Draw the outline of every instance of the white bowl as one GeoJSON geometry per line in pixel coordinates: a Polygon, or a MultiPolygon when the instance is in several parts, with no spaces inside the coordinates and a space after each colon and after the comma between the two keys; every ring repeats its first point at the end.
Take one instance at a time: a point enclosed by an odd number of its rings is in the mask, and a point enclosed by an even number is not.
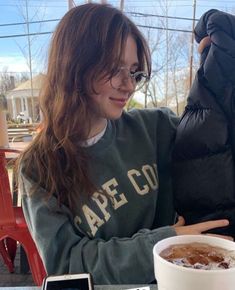
{"type": "Polygon", "coordinates": [[[161,241],[156,244],[153,249],[155,278],[156,278],[158,285],[158,290],[235,290],[235,268],[225,269],[211,270],[207,270],[188,268],[176,265],[166,260],[159,256],[159,253],[171,245],[178,244],[182,244],[196,242],[206,243],[211,245],[221,247],[230,250],[235,251],[235,243],[231,241],[220,238],[210,236],[202,235],[184,235],[167,238],[161,241]]]}

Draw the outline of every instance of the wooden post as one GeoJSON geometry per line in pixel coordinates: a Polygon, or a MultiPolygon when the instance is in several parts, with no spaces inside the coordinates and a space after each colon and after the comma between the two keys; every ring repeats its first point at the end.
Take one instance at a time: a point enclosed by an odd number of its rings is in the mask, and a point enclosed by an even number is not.
{"type": "Polygon", "coordinates": [[[68,0],[68,8],[69,10],[73,8],[74,6],[74,5],[72,0],[68,0]]]}
{"type": "Polygon", "coordinates": [[[0,147],[7,147],[9,146],[8,135],[7,125],[6,116],[6,112],[0,108],[0,147]]]}
{"type": "Polygon", "coordinates": [[[124,9],[124,0],[120,0],[120,9],[123,13],[124,9]]]}

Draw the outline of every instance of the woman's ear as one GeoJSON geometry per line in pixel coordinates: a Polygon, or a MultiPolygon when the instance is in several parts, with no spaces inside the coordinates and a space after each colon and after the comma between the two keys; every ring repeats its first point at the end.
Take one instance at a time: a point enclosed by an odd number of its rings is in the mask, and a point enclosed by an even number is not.
{"type": "Polygon", "coordinates": [[[198,51],[201,55],[203,51],[207,46],[209,46],[211,44],[211,40],[209,36],[207,36],[203,38],[200,42],[198,47],[198,51]]]}

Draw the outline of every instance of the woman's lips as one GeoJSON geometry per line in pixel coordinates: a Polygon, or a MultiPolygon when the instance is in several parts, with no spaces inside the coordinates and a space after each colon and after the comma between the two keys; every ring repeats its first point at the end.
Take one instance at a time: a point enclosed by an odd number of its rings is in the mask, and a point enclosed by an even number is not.
{"type": "Polygon", "coordinates": [[[127,102],[128,99],[124,98],[114,98],[110,97],[110,100],[116,104],[120,106],[125,106],[127,102]]]}

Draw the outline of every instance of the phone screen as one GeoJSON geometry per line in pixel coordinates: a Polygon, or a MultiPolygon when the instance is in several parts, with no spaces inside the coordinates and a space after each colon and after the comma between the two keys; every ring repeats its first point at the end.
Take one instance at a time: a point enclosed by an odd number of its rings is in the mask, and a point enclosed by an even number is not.
{"type": "Polygon", "coordinates": [[[47,281],[46,288],[46,290],[89,290],[89,280],[86,278],[80,278],[78,279],[67,280],[53,281],[47,281]]]}

